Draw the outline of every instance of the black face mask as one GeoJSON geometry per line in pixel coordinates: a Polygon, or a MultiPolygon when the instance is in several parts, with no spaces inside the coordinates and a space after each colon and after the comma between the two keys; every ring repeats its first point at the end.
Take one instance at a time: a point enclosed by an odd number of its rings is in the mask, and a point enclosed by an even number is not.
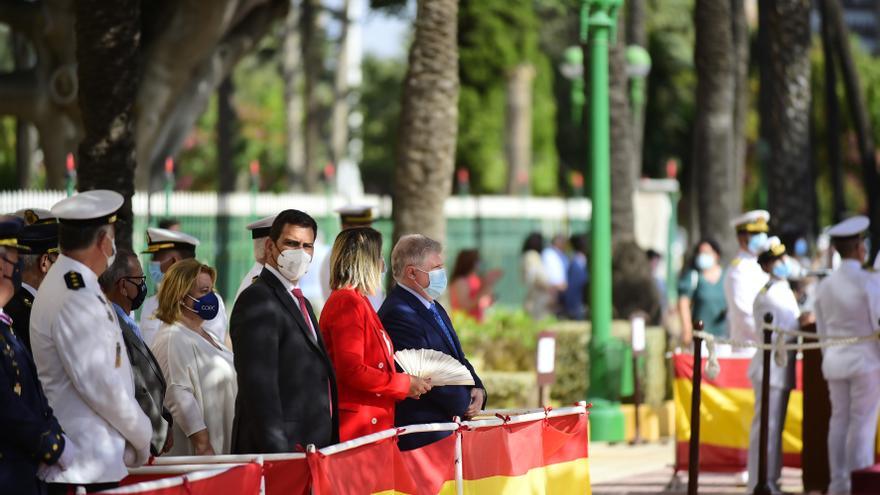
{"type": "Polygon", "coordinates": [[[13,285],[14,292],[16,292],[21,288],[22,282],[22,267],[23,263],[20,258],[17,262],[13,262],[3,255],[2,260],[8,263],[13,266],[13,272],[11,277],[4,274],[4,277],[10,279],[13,285]]]}
{"type": "Polygon", "coordinates": [[[123,280],[133,285],[137,288],[137,293],[134,298],[129,298],[131,302],[131,310],[133,311],[139,309],[143,303],[146,297],[147,291],[147,286],[144,279],[138,284],[127,278],[124,278],[123,280]]]}

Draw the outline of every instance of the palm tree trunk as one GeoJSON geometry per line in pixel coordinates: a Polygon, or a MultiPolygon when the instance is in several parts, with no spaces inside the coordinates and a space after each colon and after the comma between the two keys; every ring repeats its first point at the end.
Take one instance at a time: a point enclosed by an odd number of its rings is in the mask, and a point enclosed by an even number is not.
{"type": "Polygon", "coordinates": [[[302,46],[304,69],[304,78],[303,97],[305,104],[305,174],[303,180],[304,189],[309,192],[317,191],[319,175],[321,168],[322,145],[321,128],[321,104],[317,89],[323,70],[322,44],[323,40],[319,18],[321,7],[320,0],[303,0],[301,21],[302,27],[302,46]]]}
{"type": "Polygon", "coordinates": [[[397,166],[395,170],[395,191],[393,207],[394,242],[402,235],[410,233],[422,233],[441,242],[445,241],[446,224],[442,209],[451,189],[457,133],[459,83],[458,68],[457,25],[458,0],[418,0],[414,40],[410,49],[408,69],[404,82],[397,166]]]}
{"type": "Polygon", "coordinates": [[[728,173],[734,165],[733,161],[735,149],[734,134],[734,114],[736,79],[735,49],[733,39],[730,3],[716,0],[696,0],[695,12],[696,39],[694,56],[697,73],[697,85],[693,164],[697,187],[696,191],[699,220],[699,230],[694,237],[713,237],[721,243],[726,253],[732,253],[736,244],[732,230],[729,226],[734,200],[728,173]]]}
{"type": "Polygon", "coordinates": [[[97,0],[77,0],[75,4],[76,18],[76,48],[78,64],[79,100],[85,135],[79,146],[78,187],[80,191],[94,189],[112,189],[126,197],[116,227],[117,246],[131,248],[132,222],[131,198],[134,192],[135,144],[133,132],[132,109],[135,101],[139,80],[138,62],[140,45],[141,5],[139,0],[119,0],[112,2],[97,0]]]}
{"type": "Polygon", "coordinates": [[[750,103],[749,76],[749,52],[750,44],[749,31],[744,4],[744,0],[731,0],[731,17],[733,40],[735,50],[734,129],[734,150],[733,165],[728,172],[731,194],[729,207],[734,214],[742,209],[742,200],[745,177],[747,144],[746,133],[746,127],[750,103]]]}
{"type": "Polygon", "coordinates": [[[767,151],[765,166],[768,182],[768,205],[776,230],[783,235],[812,237],[815,211],[811,195],[804,193],[814,188],[810,162],[810,107],[811,103],[809,50],[811,42],[810,21],[811,0],[786,0],[773,2],[761,2],[759,11],[763,45],[760,50],[761,90],[765,104],[761,108],[761,128],[762,140],[767,151]]]}
{"type": "MultiPolygon", "coordinates": [[[[626,72],[625,51],[626,47],[622,40],[609,47],[610,81],[609,88],[610,122],[611,184],[613,193],[611,199],[612,244],[616,246],[623,242],[635,240],[634,225],[634,195],[641,170],[636,161],[637,157],[634,147],[633,123],[629,97],[629,79],[626,72]]],[[[618,31],[626,25],[622,15],[618,17],[618,31]]]]}
{"type": "Polygon", "coordinates": [[[863,174],[863,182],[868,202],[868,213],[871,220],[871,249],[870,258],[873,259],[880,245],[880,198],[878,192],[880,188],[880,180],[877,169],[876,151],[870,121],[862,92],[858,73],[850,50],[848,29],[843,19],[840,3],[836,1],[823,0],[824,6],[829,16],[829,21],[834,26],[835,44],[840,59],[848,106],[856,133],[863,174]]]}
{"type": "Polygon", "coordinates": [[[303,123],[303,113],[304,105],[302,92],[303,84],[302,50],[300,32],[300,23],[301,7],[297,5],[291,5],[284,23],[283,48],[281,67],[282,75],[284,82],[284,96],[286,107],[286,165],[288,190],[302,192],[305,173],[305,157],[303,123]]]}
{"type": "Polygon", "coordinates": [[[515,195],[526,195],[530,193],[530,171],[532,160],[532,115],[533,85],[536,72],[532,63],[524,62],[513,67],[507,77],[506,94],[505,139],[505,151],[508,167],[508,194],[515,195]]]}
{"type": "Polygon", "coordinates": [[[340,22],[340,32],[338,46],[338,53],[334,78],[334,99],[332,111],[331,141],[331,157],[338,168],[339,162],[347,156],[349,103],[348,71],[349,29],[350,19],[349,21],[350,0],[344,0],[340,9],[341,13],[340,22]]]}

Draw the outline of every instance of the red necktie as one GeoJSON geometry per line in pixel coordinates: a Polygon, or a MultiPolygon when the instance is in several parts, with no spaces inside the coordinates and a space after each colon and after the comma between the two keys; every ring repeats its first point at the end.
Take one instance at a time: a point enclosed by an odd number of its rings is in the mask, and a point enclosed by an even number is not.
{"type": "Polygon", "coordinates": [[[313,337],[316,342],[317,340],[317,336],[311,322],[309,313],[305,302],[305,298],[300,288],[293,288],[291,292],[298,302],[299,307],[302,313],[302,315],[308,327],[311,331],[313,337]]]}

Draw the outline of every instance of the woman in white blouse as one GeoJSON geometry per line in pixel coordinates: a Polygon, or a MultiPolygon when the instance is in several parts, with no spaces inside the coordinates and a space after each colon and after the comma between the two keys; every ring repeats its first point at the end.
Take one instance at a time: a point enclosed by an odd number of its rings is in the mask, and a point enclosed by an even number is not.
{"type": "Polygon", "coordinates": [[[216,273],[214,269],[193,259],[176,262],[166,273],[158,293],[158,308],[156,315],[163,323],[150,347],[161,367],[167,383],[165,405],[171,411],[174,422],[174,445],[169,455],[216,455],[229,454],[237,384],[232,352],[203,328],[204,322],[217,316],[218,302],[213,290],[216,273]]]}

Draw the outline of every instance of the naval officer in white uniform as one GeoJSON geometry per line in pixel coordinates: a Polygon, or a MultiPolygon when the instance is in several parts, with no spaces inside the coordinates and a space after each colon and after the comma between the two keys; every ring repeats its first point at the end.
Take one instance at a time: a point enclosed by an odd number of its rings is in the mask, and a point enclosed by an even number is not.
{"type": "Polygon", "coordinates": [[[34,358],[48,401],[68,438],[78,448],[78,454],[66,469],[49,471],[46,481],[51,482],[50,493],[68,488],[65,484],[111,486],[128,474],[127,467],[140,466],[148,460],[152,426],[135,399],[132,370],[115,312],[102,292],[97,280],[113,260],[116,253],[114,223],[124,198],[119,194],[105,189],[78,193],[55,204],[51,211],[59,222],[59,245],[61,254],[48,272],[39,289],[32,308],[30,335],[34,358]]]}
{"type": "Polygon", "coordinates": [[[250,286],[261,273],[265,263],[265,240],[269,235],[272,223],[277,215],[268,216],[247,225],[246,228],[250,231],[253,242],[253,253],[255,262],[251,268],[243,278],[237,291],[233,303],[234,303],[243,290],[250,286]]]}
{"type": "MultiPolygon", "coordinates": [[[[828,436],[828,450],[831,479],[828,492],[832,495],[850,493],[850,472],[874,464],[878,406],[880,402],[880,342],[872,340],[860,344],[828,347],[823,350],[822,372],[827,381],[832,408],[828,436]]],[[[817,331],[821,336],[848,337],[868,336],[877,331],[880,308],[880,288],[877,281],[877,275],[862,268],[868,253],[862,236],[870,224],[868,217],[858,216],[843,221],[829,229],[828,233],[842,261],[839,268],[821,282],[817,291],[815,308],[817,331]]]]}
{"type": "MultiPolygon", "coordinates": [[[[786,254],[786,248],[777,237],[771,237],[757,259],[759,266],[769,276],[769,280],[756,296],[753,306],[754,324],[763,343],[764,314],[770,313],[773,317],[772,327],[786,331],[796,331],[800,329],[799,319],[800,311],[797,301],[788,281],[792,271],[792,265],[786,254]]],[[[772,494],[782,493],[779,483],[782,466],[782,434],[790,392],[794,385],[793,367],[787,361],[787,354],[780,363],[775,355],[771,360],[768,405],[767,481],[772,494]]],[[[748,458],[748,470],[749,476],[748,493],[754,491],[758,476],[763,368],[763,352],[756,352],[750,363],[748,374],[755,393],[755,405],[750,432],[748,458]]],[[[773,340],[794,341],[780,333],[773,335],[773,340]]]]}
{"type": "MultiPolygon", "coordinates": [[[[730,337],[735,340],[746,341],[760,341],[756,331],[753,309],[755,299],[759,292],[770,279],[757,263],[757,257],[768,241],[769,222],[770,214],[763,210],[754,210],[735,218],[731,223],[736,230],[739,250],[736,256],[730,263],[724,281],[724,290],[727,307],[727,318],[730,337]]],[[[754,353],[752,348],[742,350],[743,353],[754,353]]]]}
{"type": "MultiPolygon", "coordinates": [[[[142,252],[152,254],[152,259],[148,267],[149,274],[157,290],[165,273],[173,264],[183,259],[195,258],[196,250],[200,243],[198,239],[183,232],[157,228],[147,228],[148,244],[147,249],[142,252]]],[[[158,305],[157,294],[146,298],[142,306],[139,324],[144,342],[149,346],[155,337],[162,323],[155,315],[158,305]]],[[[221,342],[226,342],[228,326],[228,318],[223,298],[217,293],[219,308],[218,315],[214,319],[205,322],[202,328],[209,332],[221,342]]]]}

